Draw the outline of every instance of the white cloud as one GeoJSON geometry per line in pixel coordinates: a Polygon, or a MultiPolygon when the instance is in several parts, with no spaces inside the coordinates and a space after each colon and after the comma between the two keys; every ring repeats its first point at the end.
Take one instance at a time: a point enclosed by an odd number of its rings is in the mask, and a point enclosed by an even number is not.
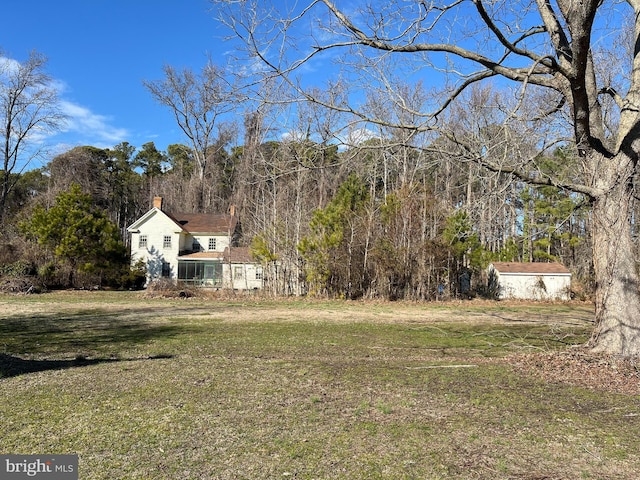
{"type": "Polygon", "coordinates": [[[345,137],[342,142],[346,147],[356,146],[371,139],[380,138],[380,136],[373,131],[367,128],[357,128],[349,131],[345,137]]]}
{"type": "MultiPolygon", "coordinates": [[[[69,137],[73,137],[72,143],[96,146],[100,148],[107,148],[126,140],[130,137],[130,132],[126,129],[113,126],[111,117],[94,113],[88,108],[63,98],[68,88],[66,83],[59,79],[51,79],[49,87],[58,93],[60,111],[66,118],[57,131],[34,129],[30,134],[30,143],[42,145],[52,138],[60,141],[59,145],[69,145],[69,137]]],[[[20,62],[14,59],[0,55],[0,74],[13,72],[19,68],[20,62]]]]}
{"type": "Polygon", "coordinates": [[[9,73],[17,71],[21,63],[13,59],[0,55],[0,73],[5,72],[9,73]]]}
{"type": "Polygon", "coordinates": [[[66,133],[73,133],[78,134],[89,141],[93,145],[105,142],[110,146],[126,140],[130,136],[130,132],[126,129],[112,126],[110,117],[94,113],[90,109],[63,99],[60,103],[62,113],[66,116],[66,120],[63,126],[62,131],[66,133]]]}
{"type": "Polygon", "coordinates": [[[297,131],[290,130],[290,131],[283,132],[281,135],[281,141],[284,142],[301,142],[305,140],[307,136],[305,133],[297,131]]]}

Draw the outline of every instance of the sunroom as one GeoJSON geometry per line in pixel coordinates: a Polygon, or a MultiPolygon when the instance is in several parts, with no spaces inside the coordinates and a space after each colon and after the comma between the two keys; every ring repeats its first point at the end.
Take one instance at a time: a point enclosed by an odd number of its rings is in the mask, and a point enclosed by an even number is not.
{"type": "Polygon", "coordinates": [[[178,260],[178,275],[177,280],[179,284],[200,287],[222,287],[223,283],[223,265],[221,260],[214,261],[210,260],[192,260],[178,260]]]}

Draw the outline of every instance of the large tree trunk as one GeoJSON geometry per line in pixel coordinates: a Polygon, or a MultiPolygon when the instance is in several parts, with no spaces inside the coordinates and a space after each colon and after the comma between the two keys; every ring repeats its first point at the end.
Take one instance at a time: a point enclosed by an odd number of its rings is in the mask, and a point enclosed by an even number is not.
{"type": "MultiPolygon", "coordinates": [[[[595,199],[593,206],[593,257],[596,283],[595,304],[595,326],[589,344],[595,352],[634,356],[640,355],[640,303],[639,278],[636,269],[631,227],[633,196],[631,179],[623,180],[627,175],[606,175],[610,172],[601,172],[602,177],[609,177],[614,185],[606,193],[595,199]]],[[[631,160],[621,153],[608,165],[616,165],[618,174],[622,171],[630,171],[631,160]]]]}

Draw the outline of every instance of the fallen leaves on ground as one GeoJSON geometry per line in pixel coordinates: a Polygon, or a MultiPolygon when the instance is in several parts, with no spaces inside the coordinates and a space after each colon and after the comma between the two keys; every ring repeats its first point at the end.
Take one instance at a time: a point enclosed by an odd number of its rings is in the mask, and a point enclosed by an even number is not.
{"type": "Polygon", "coordinates": [[[513,355],[506,358],[508,362],[524,373],[551,382],[564,383],[587,388],[631,395],[640,395],[640,358],[626,358],[604,355],[596,355],[579,348],[561,351],[521,354],[513,355]]]}

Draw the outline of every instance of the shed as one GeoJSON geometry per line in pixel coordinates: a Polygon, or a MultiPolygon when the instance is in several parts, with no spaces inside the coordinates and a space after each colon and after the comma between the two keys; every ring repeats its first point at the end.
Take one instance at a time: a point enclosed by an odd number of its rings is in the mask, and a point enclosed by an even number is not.
{"type": "Polygon", "coordinates": [[[494,293],[497,299],[557,300],[570,300],[571,273],[565,266],[557,262],[549,263],[534,262],[530,263],[510,262],[495,262],[490,264],[487,270],[489,291],[494,293]]]}

